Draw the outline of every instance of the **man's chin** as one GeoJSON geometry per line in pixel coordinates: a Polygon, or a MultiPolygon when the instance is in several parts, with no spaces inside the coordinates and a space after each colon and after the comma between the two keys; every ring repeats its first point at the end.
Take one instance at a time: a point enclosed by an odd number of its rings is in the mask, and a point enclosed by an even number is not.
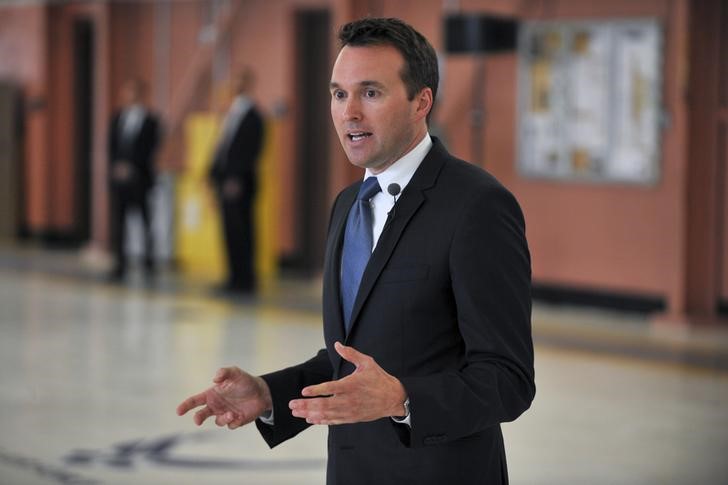
{"type": "Polygon", "coordinates": [[[349,152],[351,151],[346,151],[347,158],[351,164],[360,168],[365,169],[369,167],[372,163],[370,158],[363,158],[360,154],[349,152]]]}
{"type": "Polygon", "coordinates": [[[358,168],[364,169],[365,171],[368,167],[366,165],[355,162],[354,162],[350,160],[350,163],[354,166],[358,168]]]}

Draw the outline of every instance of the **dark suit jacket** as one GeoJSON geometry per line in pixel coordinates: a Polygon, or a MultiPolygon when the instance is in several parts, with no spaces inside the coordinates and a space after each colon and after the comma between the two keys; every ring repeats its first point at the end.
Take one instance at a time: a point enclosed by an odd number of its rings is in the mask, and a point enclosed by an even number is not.
{"type": "Polygon", "coordinates": [[[227,179],[232,178],[240,183],[244,193],[252,194],[257,187],[257,164],[262,149],[264,130],[263,118],[257,108],[253,105],[238,124],[229,142],[224,146],[218,146],[210,169],[209,176],[218,188],[227,179]]]}
{"type": "Polygon", "coordinates": [[[373,357],[380,366],[401,380],[411,401],[411,429],[387,418],[365,423],[329,427],[327,483],[340,485],[373,484],[486,484],[507,483],[506,461],[500,423],[514,420],[529,407],[535,392],[530,316],[530,262],[522,213],[515,198],[489,174],[474,166],[450,156],[437,139],[397,202],[395,214],[387,224],[366,269],[353,310],[351,332],[345,337],[339,297],[339,269],[346,218],[358,190],[359,182],[340,193],[332,210],[325,258],[323,312],[326,348],[303,364],[263,376],[270,386],[274,402],[274,426],[256,423],[266,441],[272,447],[297,434],[308,426],[305,421],[291,416],[287,401],[299,397],[302,387],[345,376],[355,369],[340,358],[332,346],[338,339],[373,357]]]}
{"type": "MultiPolygon", "coordinates": [[[[128,160],[134,166],[134,176],[130,182],[137,189],[148,190],[154,183],[155,168],[154,163],[154,156],[160,137],[160,125],[156,116],[147,109],[145,117],[135,137],[129,142],[122,138],[120,124],[122,111],[116,112],[112,118],[108,140],[108,147],[110,166],[112,170],[114,164],[121,160],[128,160]]],[[[110,179],[111,185],[115,185],[114,181],[110,179]]]]}

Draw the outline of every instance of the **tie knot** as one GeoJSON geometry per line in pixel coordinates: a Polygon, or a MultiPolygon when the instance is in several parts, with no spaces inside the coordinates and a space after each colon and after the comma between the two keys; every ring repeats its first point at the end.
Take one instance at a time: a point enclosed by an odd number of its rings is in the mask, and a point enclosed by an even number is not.
{"type": "Polygon", "coordinates": [[[370,199],[382,190],[380,186],[376,177],[370,177],[366,178],[360,187],[357,198],[360,200],[368,201],[370,199]]]}

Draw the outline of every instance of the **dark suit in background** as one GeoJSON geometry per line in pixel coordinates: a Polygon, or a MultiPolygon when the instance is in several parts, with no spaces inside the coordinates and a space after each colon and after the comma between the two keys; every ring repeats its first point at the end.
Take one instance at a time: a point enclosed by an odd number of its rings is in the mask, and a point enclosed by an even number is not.
{"type": "Polygon", "coordinates": [[[139,210],[143,221],[145,250],[145,268],[151,272],[153,264],[153,244],[148,195],[155,182],[154,156],[160,139],[160,125],[156,116],[148,110],[142,108],[135,114],[138,118],[132,122],[132,127],[127,126],[130,109],[126,108],[114,114],[111,122],[108,140],[111,199],[111,243],[115,261],[113,277],[122,277],[126,269],[126,258],[124,249],[126,220],[127,213],[131,210],[139,210]],[[120,171],[126,173],[126,176],[119,176],[120,171]]]}
{"type": "Polygon", "coordinates": [[[302,387],[347,376],[355,369],[332,348],[338,340],[372,357],[385,371],[401,380],[411,401],[411,428],[385,417],[373,422],[329,426],[327,483],[331,485],[402,484],[507,484],[505,453],[500,423],[514,420],[529,407],[535,393],[530,317],[530,259],[526,241],[523,215],[515,198],[487,172],[449,155],[437,139],[395,205],[394,217],[388,221],[365,271],[352,312],[352,330],[345,336],[340,303],[340,264],[344,228],[360,182],[342,191],[334,204],[328,234],[324,273],[323,313],[326,348],[306,363],[263,376],[273,395],[275,425],[257,424],[268,445],[275,446],[309,427],[305,420],[293,417],[287,406],[289,400],[300,398],[302,387]]]}
{"type": "Polygon", "coordinates": [[[228,265],[228,277],[224,290],[248,293],[255,290],[256,279],[254,269],[254,236],[255,226],[253,206],[257,189],[257,167],[262,147],[264,130],[263,118],[251,100],[246,100],[249,105],[245,113],[241,116],[232,115],[233,119],[226,119],[226,123],[234,123],[231,127],[225,126],[217,146],[209,175],[218,198],[223,218],[224,234],[228,265]],[[231,183],[239,187],[236,195],[227,194],[225,185],[231,183]]]}

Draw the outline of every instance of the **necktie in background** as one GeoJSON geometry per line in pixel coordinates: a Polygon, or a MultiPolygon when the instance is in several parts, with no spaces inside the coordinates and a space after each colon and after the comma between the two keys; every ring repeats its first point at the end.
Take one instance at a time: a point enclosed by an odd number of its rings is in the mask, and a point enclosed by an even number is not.
{"type": "Polygon", "coordinates": [[[369,200],[379,192],[381,188],[376,177],[369,177],[361,185],[357,198],[348,215],[345,232],[341,266],[341,293],[342,307],[346,331],[348,334],[351,324],[351,313],[359,288],[362,276],[372,252],[372,213],[369,200]]]}

